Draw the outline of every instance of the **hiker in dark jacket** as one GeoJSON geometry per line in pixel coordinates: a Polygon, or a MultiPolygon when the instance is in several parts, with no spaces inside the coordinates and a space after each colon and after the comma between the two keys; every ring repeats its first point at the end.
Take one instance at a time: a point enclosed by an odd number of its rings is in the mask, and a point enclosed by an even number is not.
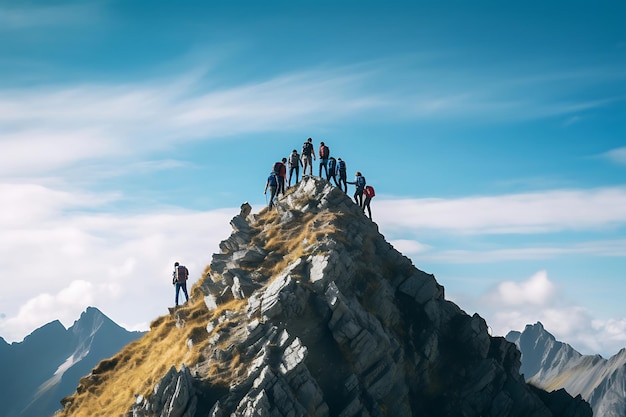
{"type": "Polygon", "coordinates": [[[319,155],[320,160],[319,169],[319,176],[321,179],[322,175],[322,169],[323,167],[326,173],[326,178],[329,179],[328,164],[329,157],[330,151],[328,146],[326,146],[324,142],[320,142],[319,155]]]}
{"type": "Polygon", "coordinates": [[[264,192],[267,196],[267,191],[269,187],[270,191],[270,198],[268,204],[268,210],[271,210],[274,205],[274,198],[276,197],[276,193],[278,185],[277,175],[276,175],[274,171],[272,171],[268,177],[265,187],[264,192]]]}
{"type": "Polygon", "coordinates": [[[363,209],[363,195],[364,189],[366,185],[365,177],[362,176],[361,172],[357,171],[355,175],[355,181],[351,182],[347,182],[348,184],[352,184],[356,186],[356,190],[354,195],[354,199],[357,204],[363,209]]]}
{"type": "Polygon", "coordinates": [[[313,146],[312,142],[312,138],[308,138],[304,143],[302,149],[303,172],[303,176],[306,175],[306,170],[309,166],[309,175],[313,176],[312,175],[312,161],[316,159],[316,157],[313,146]]]}
{"type": "Polygon", "coordinates": [[[342,160],[342,158],[338,158],[337,161],[337,174],[339,177],[339,182],[338,186],[347,194],[347,170],[345,161],[342,160]],[[342,182],[343,184],[343,189],[342,186],[342,182]]]}
{"type": "Polygon", "coordinates": [[[179,264],[179,262],[175,262],[174,267],[172,282],[175,286],[175,306],[178,307],[179,292],[182,288],[184,294],[187,302],[189,299],[186,284],[187,279],[189,274],[188,269],[184,266],[179,264]]]}
{"type": "Polygon", "coordinates": [[[337,163],[335,158],[334,157],[330,157],[328,161],[328,176],[327,178],[330,183],[331,178],[333,179],[336,186],[339,186],[336,175],[337,175],[337,163]]]}
{"type": "Polygon", "coordinates": [[[294,170],[296,174],[296,179],[295,184],[297,184],[299,180],[299,167],[302,166],[302,162],[300,159],[300,155],[298,154],[295,148],[290,155],[288,161],[289,175],[288,186],[291,187],[291,181],[294,170]]]}

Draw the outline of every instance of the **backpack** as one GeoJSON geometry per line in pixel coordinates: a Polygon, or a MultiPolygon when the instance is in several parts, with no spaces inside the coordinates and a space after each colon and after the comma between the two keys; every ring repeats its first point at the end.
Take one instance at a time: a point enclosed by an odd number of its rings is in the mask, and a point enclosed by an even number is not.
{"type": "Polygon", "coordinates": [[[345,173],[346,171],[346,166],[345,161],[341,160],[342,161],[338,161],[338,163],[339,171],[345,173]]]}
{"type": "Polygon", "coordinates": [[[321,147],[320,148],[320,158],[323,159],[328,159],[329,155],[329,147],[325,145],[321,147]]]}
{"type": "Polygon", "coordinates": [[[362,176],[360,176],[356,178],[356,184],[358,188],[364,188],[366,184],[366,181],[364,177],[362,176]]]}
{"type": "Polygon", "coordinates": [[[271,172],[268,178],[268,182],[269,186],[277,186],[277,180],[276,175],[278,175],[274,172],[271,172]]]}
{"type": "Polygon", "coordinates": [[[181,283],[186,282],[188,278],[188,271],[186,267],[182,265],[179,265],[176,270],[176,282],[181,283]]]}
{"type": "Polygon", "coordinates": [[[307,141],[308,142],[304,142],[302,150],[302,154],[308,156],[310,156],[313,150],[313,146],[312,143],[307,141]]]}
{"type": "Polygon", "coordinates": [[[371,198],[375,196],[375,192],[373,187],[369,185],[365,187],[365,191],[364,192],[366,196],[367,197],[371,198]]]}
{"type": "Polygon", "coordinates": [[[281,170],[284,165],[282,162],[276,162],[273,167],[273,171],[276,175],[280,175],[281,174],[281,170]]]}
{"type": "Polygon", "coordinates": [[[334,158],[330,158],[328,162],[328,169],[331,175],[335,175],[336,165],[336,161],[334,158]]]}

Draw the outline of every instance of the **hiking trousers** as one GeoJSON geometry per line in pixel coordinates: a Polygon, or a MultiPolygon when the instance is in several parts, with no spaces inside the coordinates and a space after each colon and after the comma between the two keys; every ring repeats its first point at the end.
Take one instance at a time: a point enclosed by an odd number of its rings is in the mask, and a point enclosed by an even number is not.
{"type": "Polygon", "coordinates": [[[183,292],[187,302],[189,299],[186,284],[186,282],[178,283],[178,281],[175,285],[176,289],[175,290],[175,305],[178,306],[178,302],[179,294],[181,288],[183,292]]]}
{"type": "Polygon", "coordinates": [[[289,175],[288,186],[292,186],[291,185],[292,174],[294,173],[294,170],[296,175],[296,179],[295,183],[297,184],[298,183],[299,175],[299,167],[297,164],[296,166],[292,166],[289,170],[289,175]]]}

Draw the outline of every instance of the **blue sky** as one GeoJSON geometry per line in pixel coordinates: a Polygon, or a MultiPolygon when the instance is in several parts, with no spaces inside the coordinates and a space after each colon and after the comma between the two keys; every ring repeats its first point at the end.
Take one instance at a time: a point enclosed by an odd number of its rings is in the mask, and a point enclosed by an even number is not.
{"type": "Polygon", "coordinates": [[[382,233],[421,269],[434,274],[450,298],[469,313],[479,312],[498,336],[540,320],[555,335],[585,353],[613,354],[626,345],[626,312],[621,301],[626,289],[626,6],[623,2],[419,2],[241,2],[235,3],[142,1],[0,2],[0,243],[0,267],[11,283],[0,292],[0,337],[17,342],[35,328],[58,317],[67,326],[90,304],[129,328],[144,329],[173,302],[168,274],[175,259],[187,265],[196,280],[230,229],[228,223],[244,200],[262,208],[264,180],[273,163],[310,138],[328,143],[333,154],[347,160],[349,173],[359,169],[377,190],[372,211],[382,233]]]}

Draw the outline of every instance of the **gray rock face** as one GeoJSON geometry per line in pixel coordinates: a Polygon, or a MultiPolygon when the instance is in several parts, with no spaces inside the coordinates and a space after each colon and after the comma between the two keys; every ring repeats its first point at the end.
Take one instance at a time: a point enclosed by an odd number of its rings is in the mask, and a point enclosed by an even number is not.
{"type": "Polygon", "coordinates": [[[615,417],[626,415],[626,348],[607,360],[598,355],[582,355],[569,345],[556,340],[554,336],[544,329],[540,322],[533,325],[527,325],[523,332],[510,332],[506,337],[510,342],[515,343],[521,352],[521,370],[527,381],[539,387],[549,390],[563,389],[568,393],[574,396],[579,396],[589,402],[596,416],[615,417]]]}
{"type": "Polygon", "coordinates": [[[140,398],[132,408],[133,416],[235,416],[280,417],[424,416],[505,417],[591,416],[589,405],[564,393],[551,394],[528,387],[519,372],[520,355],[513,343],[489,336],[485,322],[479,315],[469,316],[444,297],[444,290],[432,275],[421,271],[383,239],[377,228],[342,191],[321,178],[307,177],[277,202],[277,211],[251,216],[248,204],[232,222],[233,234],[219,246],[223,252],[213,256],[210,272],[202,284],[207,307],[220,316],[207,323],[208,344],[198,364],[193,364],[194,377],[186,367],[178,373],[170,369],[148,399],[140,398]]]}

